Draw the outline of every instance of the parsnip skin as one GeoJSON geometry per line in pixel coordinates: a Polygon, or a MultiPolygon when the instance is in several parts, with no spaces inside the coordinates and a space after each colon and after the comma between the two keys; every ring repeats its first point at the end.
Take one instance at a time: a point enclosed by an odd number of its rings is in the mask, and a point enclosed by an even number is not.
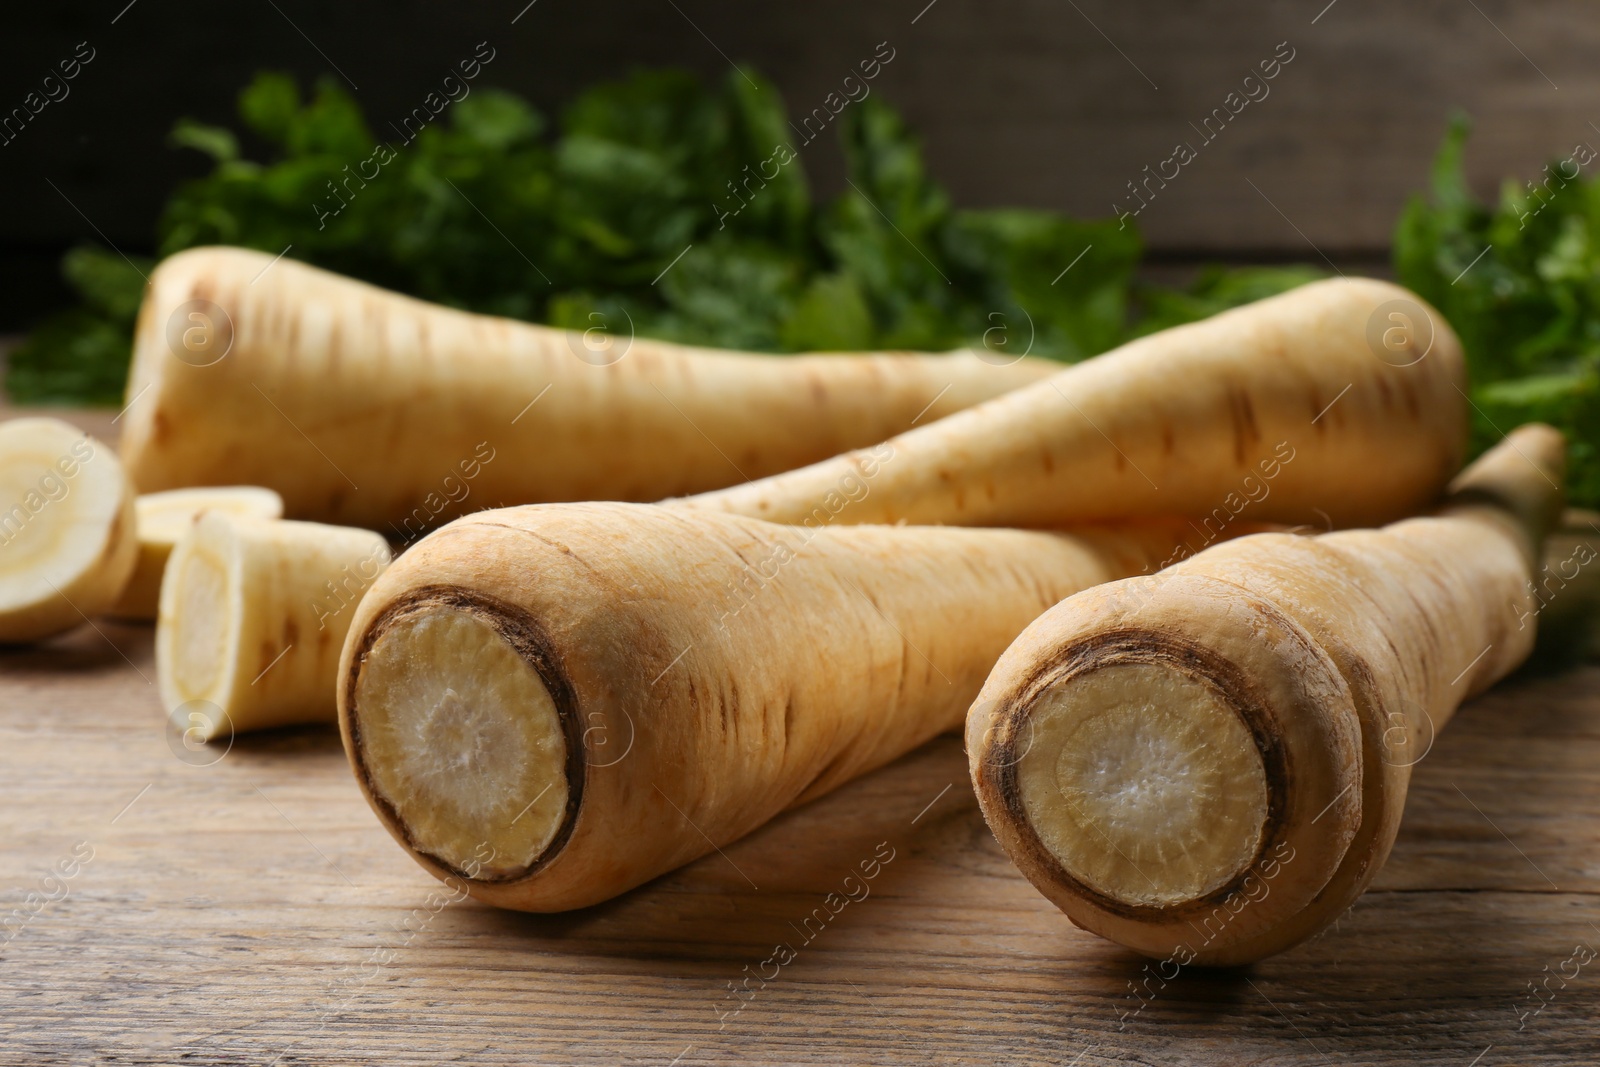
{"type": "Polygon", "coordinates": [[[509,508],[461,519],[424,539],[396,562],[362,601],[341,662],[339,696],[347,752],[367,797],[396,839],[435,875],[464,877],[475,897],[501,907],[553,912],[603,901],[753,830],[782,811],[887,762],[938,733],[955,727],[996,655],[1039,611],[1069,592],[1156,565],[1193,532],[1186,522],[1152,523],[1073,536],[1015,531],[876,527],[797,529],[733,516],[685,513],[650,505],[599,503],[509,508]],[[543,681],[542,692],[519,681],[515,689],[559,710],[566,745],[565,802],[557,811],[510,750],[536,736],[544,752],[561,731],[522,731],[523,706],[487,689],[476,643],[423,639],[391,649],[392,633],[421,633],[429,620],[446,627],[477,619],[498,632],[543,681]],[[481,813],[433,852],[417,847],[410,826],[456,810],[481,813]],[[432,755],[440,767],[477,768],[452,778],[387,738],[429,733],[460,738],[432,755]],[[414,762],[417,788],[395,795],[375,785],[374,763],[414,762]],[[484,795],[478,779],[525,782],[526,795],[484,795]],[[421,706],[399,708],[419,686],[433,687],[421,706]],[[484,860],[478,878],[466,878],[462,856],[484,860]],[[519,834],[531,805],[538,829],[519,834]],[[366,705],[375,692],[395,703],[366,705]]]}
{"type": "MultiPolygon", "coordinates": [[[[1440,513],[1379,528],[1306,537],[1263,533],[1218,545],[1155,576],[1120,581],[1073,596],[1038,618],[1001,657],[968,716],[966,733],[971,771],[982,810],[1001,845],[1030,881],[1080,926],[1152,957],[1205,965],[1241,964],[1284,950],[1328,925],[1364,891],[1387,857],[1398,829],[1411,770],[1463,700],[1515,669],[1533,648],[1528,582],[1543,537],[1559,516],[1564,444],[1548,426],[1523,427],[1462,474],[1440,513]],[[1157,759],[1138,747],[1087,775],[1059,777],[1069,764],[1049,746],[1072,731],[1049,716],[1117,715],[1135,732],[1150,715],[1151,685],[1167,677],[1190,678],[1231,707],[1255,739],[1256,770],[1268,787],[1268,808],[1256,827],[1236,828],[1218,819],[1213,836],[1235,834],[1251,855],[1213,838],[1202,851],[1209,891],[1152,903],[1172,871],[1192,883],[1191,854],[1154,863],[1133,836],[1119,838],[1127,863],[1089,885],[1082,864],[1063,865],[1075,842],[1118,841],[1122,826],[1062,822],[1061,806],[1025,784],[1055,766],[1062,795],[1110,796],[1109,809],[1123,813],[1146,761],[1173,782],[1205,776],[1220,758],[1201,741],[1185,741],[1157,759]],[[1063,702],[1099,672],[1133,665],[1127,681],[1090,709],[1063,702]]],[[[1176,811],[1140,824],[1158,841],[1176,811]]],[[[1225,805],[1238,786],[1217,790],[1225,805]]]]}
{"type": "Polygon", "coordinates": [[[390,560],[385,540],[366,530],[292,521],[264,519],[211,511],[202,515],[170,555],[162,583],[156,641],[158,685],[163,703],[178,728],[203,740],[283,725],[333,721],[336,713],[334,691],[339,654],[357,603],[390,560]]]}
{"type": "Polygon", "coordinates": [[[0,643],[37,641],[69,630],[104,612],[119,597],[134,567],[138,548],[135,535],[134,490],[114,450],[71,425],[53,418],[31,417],[0,423],[0,643]]]}
{"type": "Polygon", "coordinates": [[[1543,566],[1531,592],[1538,622],[1535,660],[1549,668],[1600,655],[1600,513],[1581,509],[1568,509],[1559,527],[1547,539],[1543,566]]]}
{"type": "MultiPolygon", "coordinates": [[[[1062,371],[1053,378],[905,433],[890,442],[894,457],[874,477],[872,498],[849,510],[839,521],[1055,528],[1138,515],[1210,515],[1232,497],[1243,497],[1263,462],[1279,473],[1251,514],[1257,521],[1349,526],[1387,522],[1430,505],[1461,462],[1468,433],[1461,346],[1442,317],[1405,289],[1370,279],[1332,279],[1141,339],[1062,371]]],[[[677,506],[726,511],[786,523],[801,523],[835,486],[874,461],[867,453],[850,453],[808,467],[672,503],[677,506]]]]}
{"type": "Polygon", "coordinates": [[[590,499],[650,500],[711,489],[812,462],[886,437],[1054,373],[1057,365],[1031,359],[1000,366],[972,354],[755,356],[634,339],[615,362],[619,349],[593,354],[603,338],[437,307],[285,259],[241,249],[201,248],[174,255],[157,267],[139,317],[121,449],[141,491],[247,482],[278,490],[291,517],[370,526],[403,540],[466,511],[509,504],[590,499]]]}
{"type": "Polygon", "coordinates": [[[267,519],[282,518],[282,499],[270,490],[248,485],[171,491],[140,495],[135,500],[138,553],[135,568],[116,604],[107,613],[121,619],[153,621],[158,617],[162,575],[172,550],[200,514],[210,510],[220,510],[232,514],[267,519]]]}

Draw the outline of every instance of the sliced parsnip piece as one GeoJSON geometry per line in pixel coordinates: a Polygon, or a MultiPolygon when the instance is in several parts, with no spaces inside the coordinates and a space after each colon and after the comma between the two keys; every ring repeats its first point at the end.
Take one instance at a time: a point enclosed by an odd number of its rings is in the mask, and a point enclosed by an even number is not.
{"type": "Polygon", "coordinates": [[[165,707],[179,728],[207,739],[260,728],[336,719],[334,685],[340,651],[358,600],[390,560],[385,539],[367,530],[300,522],[261,519],[208,510],[171,552],[162,581],[156,647],[159,688],[165,707]]]}
{"type": "Polygon", "coordinates": [[[1112,583],[1072,596],[1034,621],[1000,659],[969,714],[966,733],[971,773],[982,811],[1004,850],[1037,888],[1082,927],[1147,955],[1185,966],[1243,964],[1286,949],[1333,922],[1368,886],[1395,842],[1411,772],[1462,702],[1516,668],[1534,647],[1532,577],[1540,565],[1543,538],[1560,517],[1564,441],[1547,425],[1521,427],[1459,475],[1439,512],[1384,527],[1304,537],[1268,533],[1220,544],[1153,576],[1112,583]]]}
{"type": "Polygon", "coordinates": [[[136,553],[133,489],[114,450],[71,425],[53,418],[28,417],[0,424],[0,642],[32,641],[63,632],[104,611],[118,598],[134,566],[136,553]]]}
{"type": "Polygon", "coordinates": [[[222,511],[233,515],[266,519],[282,518],[284,502],[273,490],[252,486],[232,486],[183,489],[139,495],[135,501],[138,555],[133,574],[119,600],[108,613],[117,617],[154,621],[157,617],[162,576],[172,549],[189,531],[200,514],[207,511],[222,511]]]}

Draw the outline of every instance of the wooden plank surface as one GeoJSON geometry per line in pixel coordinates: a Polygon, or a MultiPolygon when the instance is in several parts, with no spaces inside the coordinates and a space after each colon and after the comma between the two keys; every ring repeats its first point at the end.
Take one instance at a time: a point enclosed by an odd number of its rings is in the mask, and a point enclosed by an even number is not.
{"type": "Polygon", "coordinates": [[[564,916],[526,916],[455,901],[392,843],[359,796],[333,729],[311,728],[236,739],[230,750],[192,754],[166,731],[154,687],[150,629],[101,622],[38,649],[0,652],[0,909],[22,909],[0,953],[0,1064],[682,1064],[1470,1064],[1593,1063],[1600,1043],[1600,963],[1572,963],[1577,945],[1600,950],[1600,668],[1511,682],[1466,708],[1418,767],[1402,838],[1377,887],[1321,938],[1249,970],[1183,973],[1145,1001],[1128,992],[1144,962],[1072,926],[1013,872],[978,815],[957,739],[946,738],[616,902],[564,916]],[[807,942],[797,928],[854,867],[892,852],[869,888],[807,942]],[[786,941],[798,957],[747,999],[728,992],[786,941]]]}
{"type": "MultiPolygon", "coordinates": [[[[331,727],[240,737],[227,750],[190,751],[168,731],[155,689],[151,629],[102,621],[35,649],[0,651],[0,1064],[681,1064],[1404,1064],[1451,1065],[1595,1063],[1600,1033],[1600,861],[1600,667],[1516,679],[1466,707],[1418,766],[1400,842],[1375,888],[1331,930],[1293,951],[1244,971],[1189,971],[1134,996],[1145,962],[1072,926],[1010,867],[975,809],[958,740],[949,737],[776,822],[753,836],[606,905],[558,917],[503,913],[450,895],[392,844],[360,797],[331,727]],[[845,907],[808,941],[801,925],[865,861],[890,854],[864,898],[845,907]],[[762,967],[780,942],[797,949],[792,964],[762,967]]],[[[105,439],[114,439],[113,412],[68,415],[105,439]]]]}

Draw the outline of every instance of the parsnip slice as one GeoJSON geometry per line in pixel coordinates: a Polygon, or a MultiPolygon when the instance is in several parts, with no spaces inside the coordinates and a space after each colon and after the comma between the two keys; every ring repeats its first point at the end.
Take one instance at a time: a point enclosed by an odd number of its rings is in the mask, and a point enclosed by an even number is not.
{"type": "Polygon", "coordinates": [[[158,681],[163,703],[177,726],[208,739],[243,731],[305,722],[330,721],[335,717],[334,681],[341,647],[360,598],[390,560],[386,541],[371,531],[309,523],[244,517],[208,510],[171,552],[163,577],[156,640],[158,681]]]}
{"type": "Polygon", "coordinates": [[[110,614],[127,619],[155,620],[158,616],[161,581],[167,560],[178,541],[189,532],[198,516],[207,511],[223,511],[233,515],[266,519],[282,518],[284,502],[273,490],[252,486],[180,488],[179,489],[140,495],[135,501],[138,554],[133,574],[110,614]]]}
{"type": "Polygon", "coordinates": [[[32,641],[66,631],[105,611],[120,594],[134,566],[136,551],[133,489],[112,449],[67,423],[51,418],[27,417],[0,424],[0,642],[32,641]]]}

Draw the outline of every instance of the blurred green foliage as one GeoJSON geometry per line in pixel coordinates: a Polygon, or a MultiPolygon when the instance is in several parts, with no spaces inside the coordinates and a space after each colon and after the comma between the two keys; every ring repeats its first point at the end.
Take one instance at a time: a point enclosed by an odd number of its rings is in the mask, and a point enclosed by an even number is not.
{"type": "Polygon", "coordinates": [[[1437,307],[1459,334],[1466,352],[1472,389],[1475,451],[1481,451],[1520,423],[1543,420],[1566,432],[1569,442],[1569,501],[1587,507],[1600,505],[1600,310],[1600,183],[1583,178],[1583,169],[1596,158],[1587,145],[1579,145],[1572,156],[1548,165],[1537,183],[1508,181],[1495,204],[1483,204],[1470,193],[1463,170],[1468,121],[1455,118],[1434,163],[1430,193],[1410,200],[1398,223],[1393,244],[1397,278],[1437,307]]]}
{"type": "MultiPolygon", "coordinates": [[[[373,129],[348,93],[327,80],[307,99],[289,76],[262,73],[242,92],[237,110],[242,127],[269,148],[270,162],[246,160],[235,131],[181,121],[170,143],[211,157],[212,173],[175,190],[159,222],[159,255],[203,244],[236,244],[298,259],[443,304],[577,329],[630,323],[639,334],[700,344],[776,352],[894,348],[935,350],[978,345],[1072,361],[1103,351],[1130,337],[1140,239],[1113,221],[1080,221],[1038,210],[958,210],[925,170],[919,143],[878,95],[848,105],[833,123],[847,156],[849,186],[829,204],[813,201],[779,92],[753,71],[735,72],[711,87],[680,71],[649,71],[587,90],[568,107],[555,128],[519,97],[478,86],[420,130],[373,129]]],[[[135,314],[149,264],[86,246],[67,255],[63,268],[83,303],[43,323],[11,357],[6,387],[16,401],[119,402],[135,314]]],[[[1144,328],[1184,321],[1296,284],[1313,274],[1297,270],[1209,276],[1191,293],[1139,290],[1151,313],[1144,328]]]]}

